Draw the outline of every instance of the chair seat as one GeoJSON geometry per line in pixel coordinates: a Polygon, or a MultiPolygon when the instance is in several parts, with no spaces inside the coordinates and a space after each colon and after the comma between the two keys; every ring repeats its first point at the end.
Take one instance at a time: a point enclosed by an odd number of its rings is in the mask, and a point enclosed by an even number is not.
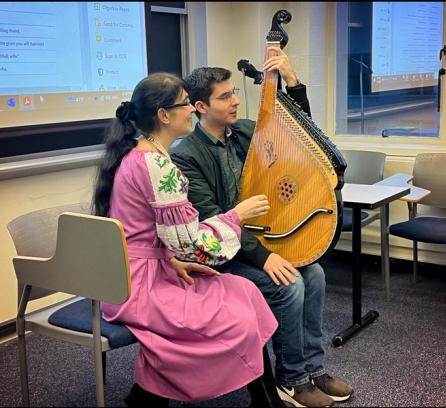
{"type": "MultiPolygon", "coordinates": [[[[352,231],[352,209],[348,208],[344,208],[343,210],[342,231],[352,231]]],[[[361,221],[368,217],[369,215],[366,211],[361,211],[361,221]]]]}
{"type": "MultiPolygon", "coordinates": [[[[87,333],[92,333],[92,303],[90,299],[83,299],[59,309],[50,316],[48,320],[50,324],[67,329],[87,333]]],[[[129,330],[123,325],[114,324],[107,322],[101,318],[100,327],[101,325],[101,335],[107,337],[110,345],[113,348],[117,348],[129,345],[135,343],[137,340],[129,330]]]]}
{"type": "Polygon", "coordinates": [[[446,218],[434,217],[419,217],[406,221],[392,225],[389,230],[390,234],[394,235],[414,241],[429,243],[446,244],[446,218]]]}

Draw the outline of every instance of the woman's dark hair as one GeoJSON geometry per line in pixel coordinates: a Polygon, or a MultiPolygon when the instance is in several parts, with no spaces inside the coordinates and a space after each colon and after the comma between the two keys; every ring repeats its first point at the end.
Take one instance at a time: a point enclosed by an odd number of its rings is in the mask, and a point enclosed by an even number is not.
{"type": "Polygon", "coordinates": [[[148,76],[139,82],[134,90],[130,101],[123,102],[116,110],[116,117],[112,120],[105,137],[105,153],[97,171],[96,181],[93,195],[92,214],[107,217],[109,213],[110,200],[116,171],[123,159],[136,145],[139,134],[147,135],[158,128],[157,113],[160,108],[174,104],[177,98],[185,87],[183,80],[174,75],[166,73],[156,73],[148,76]]]}

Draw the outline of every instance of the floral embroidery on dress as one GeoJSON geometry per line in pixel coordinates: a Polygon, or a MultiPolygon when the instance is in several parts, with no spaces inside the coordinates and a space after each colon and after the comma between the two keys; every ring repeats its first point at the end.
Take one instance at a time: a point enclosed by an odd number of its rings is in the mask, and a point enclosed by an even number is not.
{"type": "Polygon", "coordinates": [[[175,178],[176,174],[175,168],[172,168],[169,174],[163,176],[161,180],[160,181],[160,185],[158,191],[162,192],[163,191],[170,193],[175,192],[178,180],[175,178]]]}
{"type": "Polygon", "coordinates": [[[189,183],[188,179],[174,163],[169,158],[157,153],[147,152],[145,155],[145,159],[155,195],[154,201],[158,203],[168,204],[180,201],[186,199],[189,183]]]}
{"type": "Polygon", "coordinates": [[[222,254],[217,257],[213,257],[201,251],[205,250],[203,245],[199,245],[196,250],[192,254],[188,253],[177,253],[176,256],[181,259],[189,260],[195,260],[203,264],[210,265],[218,265],[226,262],[230,259],[222,254]]]}
{"type": "MultiPolygon", "coordinates": [[[[202,232],[201,237],[201,242],[203,243],[198,243],[198,239],[191,242],[179,241],[179,245],[176,249],[173,245],[172,248],[178,254],[177,256],[190,259],[191,255],[187,248],[193,248],[193,257],[197,258],[199,262],[206,264],[213,264],[214,256],[211,257],[208,253],[212,253],[216,254],[222,251],[222,246],[214,234],[210,233],[202,232]],[[184,249],[186,253],[183,253],[184,249]]],[[[217,258],[218,262],[224,262],[229,259],[225,256],[220,254],[217,258]]]]}
{"type": "Polygon", "coordinates": [[[199,245],[198,244],[197,249],[194,253],[194,254],[198,259],[198,261],[204,264],[212,264],[212,260],[210,256],[205,253],[204,252],[204,247],[203,245],[199,245]]]}
{"type": "Polygon", "coordinates": [[[155,161],[158,166],[160,169],[164,167],[165,165],[169,163],[169,160],[166,158],[160,155],[156,156],[155,157],[155,161]]]}
{"type": "Polygon", "coordinates": [[[184,178],[180,180],[180,192],[183,193],[187,194],[188,190],[188,180],[184,178]]]}
{"type": "Polygon", "coordinates": [[[202,240],[204,243],[207,249],[213,252],[217,253],[221,252],[222,247],[220,243],[217,239],[214,234],[207,235],[205,231],[202,234],[202,240]]]}
{"type": "Polygon", "coordinates": [[[187,187],[188,183],[187,179],[184,178],[181,173],[177,168],[173,167],[167,175],[164,175],[160,181],[160,183],[158,191],[161,192],[163,191],[168,193],[172,193],[177,192],[177,186],[179,183],[179,191],[183,193],[187,192],[187,187]]]}
{"type": "Polygon", "coordinates": [[[177,258],[212,265],[222,264],[235,256],[240,247],[238,232],[233,223],[215,216],[205,220],[206,227],[200,224],[196,211],[192,210],[192,206],[187,200],[187,193],[189,181],[182,171],[168,158],[159,154],[147,152],[144,157],[153,190],[154,196],[150,201],[155,211],[157,233],[160,238],[167,248],[176,253],[177,258]],[[163,214],[169,215],[164,219],[163,214]]]}

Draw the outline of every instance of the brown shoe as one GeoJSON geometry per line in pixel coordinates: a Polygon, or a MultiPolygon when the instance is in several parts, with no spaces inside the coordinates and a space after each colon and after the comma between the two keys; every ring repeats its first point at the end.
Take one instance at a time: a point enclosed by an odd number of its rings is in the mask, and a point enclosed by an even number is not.
{"type": "Polygon", "coordinates": [[[337,402],[342,402],[348,400],[353,393],[352,387],[344,382],[327,374],[323,374],[323,375],[313,378],[312,381],[317,388],[337,402]]]}
{"type": "Polygon", "coordinates": [[[295,407],[331,407],[335,402],[334,400],[322,392],[310,381],[307,383],[302,385],[291,387],[282,386],[282,385],[277,386],[277,390],[279,395],[282,400],[291,404],[295,407]]]}

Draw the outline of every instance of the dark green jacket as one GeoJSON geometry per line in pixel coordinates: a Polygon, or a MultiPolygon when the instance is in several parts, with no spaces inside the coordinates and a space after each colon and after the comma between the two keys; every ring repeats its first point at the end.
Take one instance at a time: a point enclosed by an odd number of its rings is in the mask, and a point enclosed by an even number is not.
{"type": "MultiPolygon", "coordinates": [[[[189,180],[188,198],[199,213],[201,220],[229,211],[232,207],[228,199],[229,195],[224,184],[219,164],[216,160],[212,150],[217,148],[202,131],[197,125],[193,132],[170,150],[170,154],[173,161],[185,174],[189,180]]],[[[242,229],[241,242],[241,248],[237,256],[239,260],[250,263],[262,269],[271,251],[263,246],[257,238],[248,231],[242,229]]],[[[255,128],[255,122],[250,120],[242,119],[231,125],[232,134],[237,139],[245,157],[255,128]]],[[[299,85],[293,88],[286,88],[288,93],[302,108],[310,116],[310,109],[305,85],[299,85]]]]}

